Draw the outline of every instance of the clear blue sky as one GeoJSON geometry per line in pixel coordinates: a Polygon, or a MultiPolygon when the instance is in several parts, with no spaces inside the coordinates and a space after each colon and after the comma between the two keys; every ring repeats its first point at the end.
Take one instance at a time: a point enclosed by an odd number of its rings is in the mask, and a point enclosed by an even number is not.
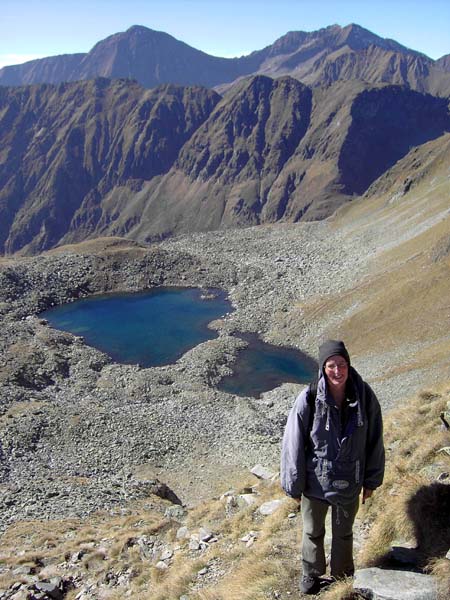
{"type": "Polygon", "coordinates": [[[435,58],[450,53],[450,0],[192,0],[57,0],[0,0],[0,65],[11,64],[35,57],[78,52],[88,52],[96,42],[114,33],[125,30],[135,24],[166,32],[198,49],[220,56],[237,56],[265,47],[290,30],[310,31],[336,23],[343,26],[354,22],[383,37],[390,37],[405,45],[435,58]]]}

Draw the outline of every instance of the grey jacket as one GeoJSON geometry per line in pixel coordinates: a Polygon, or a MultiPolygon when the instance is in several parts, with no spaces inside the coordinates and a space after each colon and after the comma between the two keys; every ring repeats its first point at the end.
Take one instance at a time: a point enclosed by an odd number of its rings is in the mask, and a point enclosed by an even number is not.
{"type": "Polygon", "coordinates": [[[347,504],[357,499],[362,487],[374,490],[382,484],[384,472],[384,452],[382,419],[380,405],[374,393],[368,384],[364,382],[354,368],[350,367],[349,378],[353,391],[346,407],[347,417],[344,431],[341,421],[341,411],[337,409],[327,389],[325,376],[321,373],[319,378],[314,416],[310,415],[310,409],[307,399],[307,389],[303,390],[296,400],[288,418],[283,438],[281,465],[281,484],[285,492],[292,497],[299,498],[303,494],[308,497],[325,500],[333,504],[347,504]]]}

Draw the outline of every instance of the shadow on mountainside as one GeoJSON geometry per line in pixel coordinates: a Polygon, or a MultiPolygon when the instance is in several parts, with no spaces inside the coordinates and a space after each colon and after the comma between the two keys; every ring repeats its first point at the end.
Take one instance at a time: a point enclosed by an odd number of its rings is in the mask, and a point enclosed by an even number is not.
{"type": "Polygon", "coordinates": [[[420,487],[407,503],[407,513],[413,525],[417,546],[417,552],[420,563],[424,563],[435,557],[444,557],[450,546],[450,485],[437,482],[420,487]]]}

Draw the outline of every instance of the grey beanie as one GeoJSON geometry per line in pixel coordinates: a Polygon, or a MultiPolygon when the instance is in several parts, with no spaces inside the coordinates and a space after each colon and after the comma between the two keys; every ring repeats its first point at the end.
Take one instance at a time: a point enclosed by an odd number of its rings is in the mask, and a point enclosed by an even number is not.
{"type": "Polygon", "coordinates": [[[330,356],[337,355],[342,356],[347,362],[350,367],[350,357],[346,348],[343,341],[335,340],[327,340],[319,346],[319,365],[320,369],[323,369],[325,363],[330,356]]]}

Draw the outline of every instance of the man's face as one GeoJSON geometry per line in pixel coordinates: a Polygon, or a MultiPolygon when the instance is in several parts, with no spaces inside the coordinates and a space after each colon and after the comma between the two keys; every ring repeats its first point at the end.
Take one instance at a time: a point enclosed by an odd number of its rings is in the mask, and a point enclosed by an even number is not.
{"type": "Polygon", "coordinates": [[[349,368],[347,361],[341,355],[333,355],[326,360],[324,368],[327,379],[331,387],[337,390],[340,390],[344,388],[348,378],[349,368]]]}

